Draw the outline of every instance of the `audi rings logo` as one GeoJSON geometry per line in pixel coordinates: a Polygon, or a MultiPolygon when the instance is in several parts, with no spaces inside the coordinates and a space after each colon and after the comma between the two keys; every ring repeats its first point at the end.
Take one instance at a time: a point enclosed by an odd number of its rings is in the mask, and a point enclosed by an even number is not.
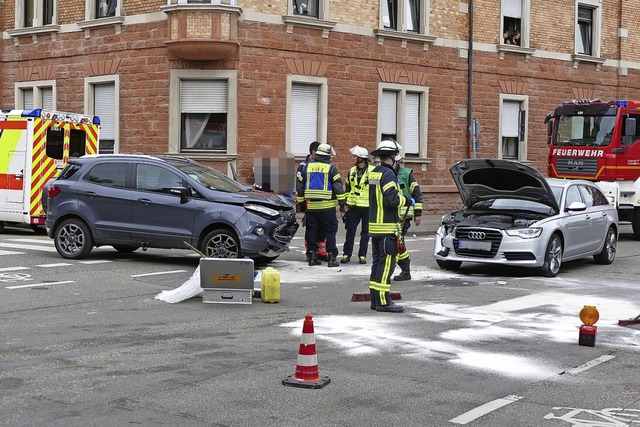
{"type": "Polygon", "coordinates": [[[468,233],[468,238],[474,240],[484,240],[486,237],[486,233],[481,231],[472,231],[468,233]]]}

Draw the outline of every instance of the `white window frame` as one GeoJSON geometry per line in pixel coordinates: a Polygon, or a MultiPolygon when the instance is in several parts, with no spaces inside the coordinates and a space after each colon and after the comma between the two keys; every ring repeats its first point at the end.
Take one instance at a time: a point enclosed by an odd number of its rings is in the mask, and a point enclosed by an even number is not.
{"type": "Polygon", "coordinates": [[[388,0],[379,0],[379,24],[378,29],[384,31],[399,32],[412,34],[429,35],[429,30],[430,0],[418,0],[420,3],[420,14],[419,18],[420,22],[418,31],[407,31],[407,25],[406,14],[405,10],[408,0],[394,0],[398,2],[398,17],[399,21],[396,29],[389,28],[385,28],[384,23],[383,3],[388,0]]]}
{"type": "Polygon", "coordinates": [[[52,89],[52,100],[53,106],[52,110],[57,110],[57,89],[55,80],[42,80],[44,81],[21,82],[15,83],[14,96],[16,109],[20,110],[24,109],[24,104],[23,91],[28,89],[33,91],[33,98],[34,108],[42,108],[41,106],[43,101],[42,96],[42,89],[48,88],[52,89]]]}
{"type": "Polygon", "coordinates": [[[575,0],[574,19],[574,54],[579,55],[584,55],[599,58],[601,55],[601,47],[602,11],[602,4],[600,0],[575,0]],[[592,23],[592,51],[590,55],[578,52],[578,49],[580,34],[578,22],[578,11],[579,7],[585,7],[593,10],[592,23]]]}
{"type": "Polygon", "coordinates": [[[291,145],[292,129],[293,124],[291,107],[292,99],[292,88],[294,84],[305,84],[318,86],[318,97],[317,140],[320,144],[327,142],[328,105],[328,89],[327,78],[302,75],[287,75],[287,81],[286,104],[286,151],[294,154],[294,156],[302,157],[308,155],[308,145],[314,141],[309,141],[304,148],[304,152],[294,152],[291,145]]]}
{"type": "MultiPolygon", "coordinates": [[[[25,3],[25,0],[15,0],[15,29],[35,28],[42,27],[43,17],[44,12],[43,7],[43,2],[40,0],[35,1],[34,22],[33,27],[25,27],[25,21],[24,17],[25,11],[24,7],[25,3]]],[[[57,25],[57,6],[58,0],[53,0],[53,12],[52,20],[51,24],[46,25],[57,25]]]]}
{"type": "Polygon", "coordinates": [[[528,95],[506,94],[500,94],[499,98],[498,133],[497,158],[501,159],[503,158],[502,147],[502,130],[503,106],[505,101],[516,102],[520,103],[520,110],[525,110],[525,119],[523,140],[519,141],[518,150],[518,161],[523,162],[528,161],[528,133],[529,111],[528,102],[529,104],[529,99],[528,95]]]}
{"type": "Polygon", "coordinates": [[[396,105],[396,130],[397,142],[402,148],[401,153],[404,158],[405,150],[404,145],[406,97],[407,92],[419,94],[420,98],[419,103],[419,111],[420,113],[418,127],[418,153],[410,153],[410,158],[423,159],[427,157],[428,147],[428,123],[429,87],[409,85],[385,83],[379,83],[378,90],[377,129],[376,138],[380,138],[382,131],[382,100],[384,91],[393,91],[398,93],[396,105]]]}
{"type": "MultiPolygon", "coordinates": [[[[103,76],[88,77],[84,79],[84,110],[86,115],[95,116],[95,100],[94,96],[95,94],[94,85],[103,84],[113,84],[115,94],[114,105],[115,109],[114,114],[115,119],[114,128],[114,153],[120,153],[120,106],[120,80],[119,75],[105,75],[103,76]]],[[[98,142],[98,151],[99,149],[99,140],[98,142]]]]}
{"type": "Polygon", "coordinates": [[[122,4],[125,0],[117,0],[117,5],[115,11],[115,15],[112,17],[104,17],[98,18],[96,17],[97,13],[96,6],[97,0],[85,0],[85,21],[93,21],[97,19],[100,20],[120,17],[124,15],[122,15],[122,4]]]}
{"type": "MultiPolygon", "coordinates": [[[[520,43],[520,47],[529,48],[530,26],[530,0],[520,0],[521,4],[521,19],[520,27],[521,34],[520,43]]],[[[503,40],[504,28],[504,20],[505,16],[504,14],[505,10],[504,3],[505,0],[501,0],[500,23],[499,44],[507,46],[512,46],[510,45],[505,45],[503,40]]]]}
{"type": "Polygon", "coordinates": [[[169,140],[167,148],[169,153],[178,154],[185,154],[191,157],[196,157],[215,160],[234,160],[237,155],[237,123],[238,119],[237,96],[237,71],[231,70],[171,70],[170,79],[169,127],[169,140]],[[180,80],[223,80],[227,81],[228,96],[227,103],[227,149],[225,153],[215,152],[182,153],[180,147],[181,112],[180,107],[180,80]]]}
{"type": "Polygon", "coordinates": [[[301,18],[324,20],[328,20],[329,16],[329,0],[318,0],[318,17],[294,13],[293,10],[294,4],[294,0],[287,0],[287,15],[290,16],[303,17],[301,18]]]}

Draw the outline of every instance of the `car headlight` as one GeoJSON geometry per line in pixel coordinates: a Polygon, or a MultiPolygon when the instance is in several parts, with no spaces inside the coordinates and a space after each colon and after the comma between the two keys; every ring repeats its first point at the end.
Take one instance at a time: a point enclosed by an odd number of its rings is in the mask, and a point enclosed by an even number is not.
{"type": "Polygon", "coordinates": [[[270,219],[276,219],[281,215],[278,211],[261,205],[253,204],[245,204],[244,207],[248,210],[261,216],[270,219]]]}
{"type": "Polygon", "coordinates": [[[510,236],[523,238],[524,239],[528,239],[535,238],[539,237],[542,233],[542,228],[521,228],[517,229],[513,229],[505,230],[506,234],[510,236]]]}

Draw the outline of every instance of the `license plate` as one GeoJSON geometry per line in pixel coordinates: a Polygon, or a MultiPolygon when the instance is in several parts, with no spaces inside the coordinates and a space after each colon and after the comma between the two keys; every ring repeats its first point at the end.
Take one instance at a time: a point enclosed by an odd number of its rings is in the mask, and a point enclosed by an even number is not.
{"type": "Polygon", "coordinates": [[[485,241],[475,241],[463,240],[459,239],[458,242],[458,249],[467,249],[476,250],[491,251],[491,242],[485,241]]]}

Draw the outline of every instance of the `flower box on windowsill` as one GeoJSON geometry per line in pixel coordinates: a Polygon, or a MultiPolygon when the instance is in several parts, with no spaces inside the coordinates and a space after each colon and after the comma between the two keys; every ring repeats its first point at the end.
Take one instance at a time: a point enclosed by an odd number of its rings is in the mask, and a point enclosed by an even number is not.
{"type": "Polygon", "coordinates": [[[374,33],[378,38],[378,43],[383,46],[384,42],[384,38],[401,40],[401,45],[404,49],[406,46],[408,41],[424,43],[424,51],[428,50],[428,46],[436,41],[437,37],[411,32],[404,32],[392,30],[382,29],[375,29],[374,33]]]}
{"type": "Polygon", "coordinates": [[[500,55],[500,59],[504,59],[505,52],[515,53],[517,54],[521,54],[525,56],[525,62],[529,62],[531,55],[535,52],[535,48],[530,48],[513,45],[502,44],[497,45],[497,49],[500,55]]]}
{"type": "Polygon", "coordinates": [[[573,54],[572,59],[574,63],[574,68],[577,68],[579,63],[580,62],[595,63],[596,65],[596,70],[600,70],[601,69],[601,65],[605,62],[604,58],[595,57],[590,55],[580,54],[573,54]]]}
{"type": "Polygon", "coordinates": [[[292,33],[294,26],[309,28],[319,29],[323,31],[322,38],[328,38],[329,31],[336,25],[336,22],[331,21],[327,21],[316,18],[303,15],[287,15],[283,17],[283,21],[287,26],[287,33],[292,33]]]}
{"type": "Polygon", "coordinates": [[[7,30],[8,35],[12,37],[15,46],[19,45],[19,37],[24,36],[32,36],[33,43],[37,43],[37,37],[44,35],[51,35],[52,39],[55,40],[60,30],[60,25],[53,25],[48,25],[33,27],[29,27],[17,29],[7,30]]]}

